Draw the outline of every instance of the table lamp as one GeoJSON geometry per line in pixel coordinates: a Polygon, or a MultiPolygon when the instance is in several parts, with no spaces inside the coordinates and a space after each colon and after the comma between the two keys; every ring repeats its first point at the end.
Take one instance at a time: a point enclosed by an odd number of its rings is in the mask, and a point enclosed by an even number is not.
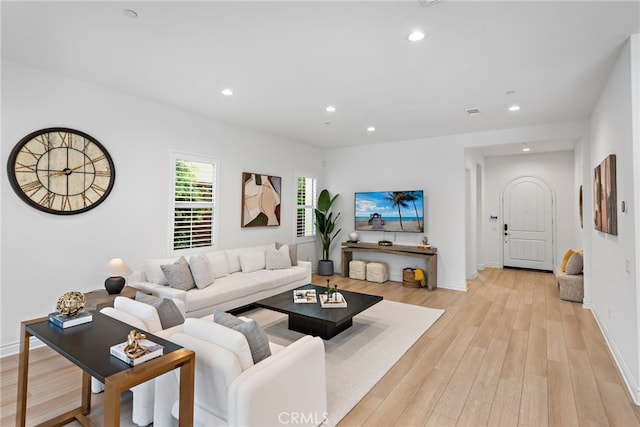
{"type": "Polygon", "coordinates": [[[132,273],[132,271],[122,259],[113,259],[108,262],[103,270],[103,275],[108,277],[105,281],[105,288],[109,294],[119,294],[125,286],[125,278],[122,276],[126,276],[132,273]]]}

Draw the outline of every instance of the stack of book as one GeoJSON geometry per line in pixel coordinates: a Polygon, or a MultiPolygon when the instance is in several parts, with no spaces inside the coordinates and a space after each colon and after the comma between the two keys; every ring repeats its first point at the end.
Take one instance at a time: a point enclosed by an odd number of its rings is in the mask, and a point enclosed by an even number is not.
{"type": "Polygon", "coordinates": [[[138,341],[139,345],[145,348],[145,350],[139,349],[133,356],[140,354],[138,357],[130,357],[124,350],[128,343],[127,341],[110,347],[110,354],[130,365],[135,366],[163,355],[163,346],[147,339],[142,339],[138,341]]]}
{"type": "Polygon", "coordinates": [[[92,321],[92,312],[80,311],[72,315],[55,312],[48,315],[49,322],[61,328],[66,328],[87,323],[92,321]]]}
{"type": "Polygon", "coordinates": [[[317,303],[316,290],[314,289],[312,290],[293,290],[294,303],[317,303]]]}

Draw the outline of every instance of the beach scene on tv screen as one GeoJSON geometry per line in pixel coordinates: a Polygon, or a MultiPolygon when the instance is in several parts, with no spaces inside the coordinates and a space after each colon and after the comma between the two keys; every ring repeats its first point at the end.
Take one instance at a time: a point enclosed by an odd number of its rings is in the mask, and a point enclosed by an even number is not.
{"type": "Polygon", "coordinates": [[[360,231],[416,232],[424,232],[424,220],[423,191],[372,192],[363,192],[355,193],[354,199],[355,205],[355,230],[360,231]]]}

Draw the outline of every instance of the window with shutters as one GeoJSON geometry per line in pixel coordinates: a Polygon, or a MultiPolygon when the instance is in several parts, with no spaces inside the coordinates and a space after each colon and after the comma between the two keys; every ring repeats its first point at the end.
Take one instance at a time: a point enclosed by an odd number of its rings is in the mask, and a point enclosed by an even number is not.
{"type": "Polygon", "coordinates": [[[217,159],[178,153],[173,154],[173,197],[172,238],[171,247],[173,251],[177,251],[194,248],[213,247],[216,241],[215,230],[216,216],[216,193],[217,159]]]}
{"type": "Polygon", "coordinates": [[[314,238],[316,233],[315,226],[315,215],[314,211],[316,206],[316,177],[304,176],[309,174],[298,174],[297,179],[297,193],[296,197],[297,203],[296,228],[296,235],[298,240],[310,240],[314,238]]]}

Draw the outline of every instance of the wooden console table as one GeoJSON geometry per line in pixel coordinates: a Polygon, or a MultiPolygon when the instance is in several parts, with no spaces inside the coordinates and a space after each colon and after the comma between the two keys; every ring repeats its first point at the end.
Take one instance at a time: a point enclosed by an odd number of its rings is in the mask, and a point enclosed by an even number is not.
{"type": "Polygon", "coordinates": [[[374,252],[405,256],[411,256],[425,258],[427,267],[425,273],[426,283],[429,290],[434,290],[437,286],[437,248],[433,247],[426,249],[420,246],[397,245],[385,246],[378,245],[377,243],[362,243],[342,242],[342,273],[343,277],[349,277],[349,263],[353,258],[353,252],[374,252]]]}
{"type": "MultiPolygon", "coordinates": [[[[28,393],[27,389],[29,362],[29,337],[36,337],[83,370],[81,406],[69,411],[41,424],[43,426],[60,426],[77,419],[82,425],[92,425],[87,416],[91,409],[91,376],[95,377],[105,385],[103,426],[116,427],[120,425],[120,403],[121,393],[132,387],[180,367],[179,416],[179,427],[193,426],[194,395],[195,353],[154,335],[147,334],[148,338],[164,346],[164,355],[132,367],[109,354],[110,346],[124,341],[132,327],[124,323],[95,311],[92,322],[63,329],[57,327],[49,323],[47,317],[22,322],[18,375],[16,426],[25,427],[28,393]]],[[[51,392],[52,397],[66,391],[53,388],[51,392]]]]}

